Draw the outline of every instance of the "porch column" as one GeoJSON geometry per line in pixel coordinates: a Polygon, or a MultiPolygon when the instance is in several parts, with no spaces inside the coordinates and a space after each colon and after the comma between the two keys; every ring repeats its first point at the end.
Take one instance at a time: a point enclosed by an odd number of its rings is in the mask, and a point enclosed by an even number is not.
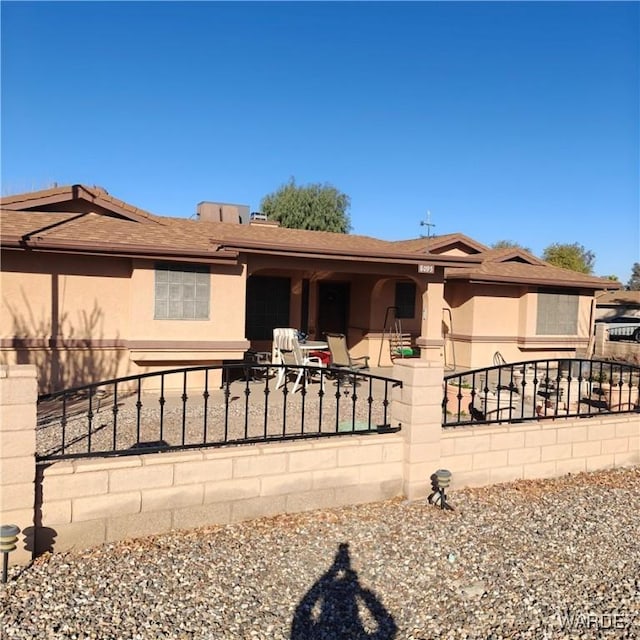
{"type": "Polygon", "coordinates": [[[438,469],[441,455],[443,380],[444,370],[442,364],[419,359],[395,359],[392,377],[403,381],[402,389],[395,388],[392,406],[392,420],[402,425],[401,431],[404,441],[403,474],[403,494],[410,500],[426,499],[431,491],[431,475],[438,469]]]}
{"type": "Polygon", "coordinates": [[[422,296],[421,336],[416,341],[421,350],[421,359],[439,363],[443,366],[444,360],[444,340],[442,336],[442,310],[444,306],[444,282],[428,282],[422,296]]]}
{"type": "Polygon", "coordinates": [[[36,369],[34,365],[0,365],[0,525],[16,525],[21,529],[16,550],[10,553],[8,561],[12,564],[25,564],[31,560],[31,553],[25,549],[25,545],[32,547],[33,541],[28,538],[33,535],[36,464],[35,466],[37,392],[36,369]]]}

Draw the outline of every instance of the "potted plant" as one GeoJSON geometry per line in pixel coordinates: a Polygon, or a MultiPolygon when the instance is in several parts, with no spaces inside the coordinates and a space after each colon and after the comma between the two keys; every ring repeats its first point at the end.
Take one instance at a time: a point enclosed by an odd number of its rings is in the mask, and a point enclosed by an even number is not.
{"type": "Polygon", "coordinates": [[[446,389],[447,403],[453,412],[457,412],[459,407],[461,411],[468,411],[469,406],[472,402],[474,397],[472,385],[462,379],[455,382],[449,381],[446,389]]]}

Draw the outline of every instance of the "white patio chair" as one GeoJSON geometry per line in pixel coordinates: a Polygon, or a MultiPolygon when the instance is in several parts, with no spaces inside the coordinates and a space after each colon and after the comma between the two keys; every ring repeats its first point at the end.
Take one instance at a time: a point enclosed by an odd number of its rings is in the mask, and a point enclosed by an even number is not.
{"type": "MultiPolygon", "coordinates": [[[[279,367],[276,385],[276,389],[281,387],[284,383],[287,375],[296,375],[293,391],[294,394],[301,384],[303,375],[306,373],[306,378],[309,382],[317,372],[305,369],[303,368],[307,366],[315,366],[320,367],[324,366],[322,360],[318,357],[304,354],[300,347],[297,330],[288,328],[286,329],[274,329],[274,346],[277,350],[281,364],[289,366],[279,367]]],[[[322,375],[320,379],[321,385],[321,389],[323,389],[322,375]]]]}

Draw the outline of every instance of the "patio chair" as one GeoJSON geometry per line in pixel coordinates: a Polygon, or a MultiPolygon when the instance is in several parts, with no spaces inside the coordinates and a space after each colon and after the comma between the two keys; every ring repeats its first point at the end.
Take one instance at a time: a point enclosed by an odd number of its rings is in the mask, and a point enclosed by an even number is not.
{"type": "Polygon", "coordinates": [[[369,356],[352,357],[348,351],[345,334],[337,333],[326,333],[327,342],[331,355],[331,362],[329,367],[332,371],[339,379],[344,380],[349,373],[354,374],[358,372],[369,368],[369,356]]]}
{"type": "Polygon", "coordinates": [[[283,362],[282,355],[281,355],[283,351],[292,351],[294,342],[297,342],[298,338],[297,330],[293,328],[273,328],[273,339],[272,362],[276,364],[283,362]]]}
{"type": "MultiPolygon", "coordinates": [[[[277,349],[280,363],[288,366],[279,368],[276,384],[276,389],[281,387],[284,383],[287,376],[295,375],[296,377],[293,389],[293,394],[297,391],[305,374],[308,382],[312,380],[314,376],[318,375],[318,371],[303,368],[309,366],[323,367],[322,360],[318,357],[310,355],[305,355],[300,347],[297,330],[293,329],[274,329],[274,348],[277,349]]],[[[320,376],[321,390],[323,387],[323,383],[322,376],[320,376]]]]}

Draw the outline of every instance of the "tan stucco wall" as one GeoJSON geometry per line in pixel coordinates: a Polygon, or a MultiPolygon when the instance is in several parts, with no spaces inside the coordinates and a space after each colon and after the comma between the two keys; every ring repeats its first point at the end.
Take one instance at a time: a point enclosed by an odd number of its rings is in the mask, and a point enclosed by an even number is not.
{"type": "Polygon", "coordinates": [[[462,282],[447,282],[445,285],[445,305],[451,312],[451,320],[446,316],[444,316],[449,332],[454,335],[470,335],[473,330],[474,298],[474,293],[472,285],[462,282]]]}
{"type": "Polygon", "coordinates": [[[592,296],[588,294],[579,295],[577,334],[569,336],[536,335],[538,293],[520,285],[506,285],[472,284],[450,280],[445,286],[445,301],[451,312],[451,321],[445,312],[443,316],[443,327],[447,334],[445,349],[447,365],[460,369],[478,368],[492,365],[497,351],[508,362],[537,359],[573,356],[577,351],[586,349],[589,338],[590,317],[592,296]]]}
{"type": "MultiPolygon", "coordinates": [[[[578,336],[536,336],[537,295],[518,285],[485,285],[451,281],[445,284],[443,301],[442,268],[437,268],[435,274],[417,274],[415,265],[378,264],[347,260],[324,261],[320,266],[291,257],[249,255],[246,265],[211,265],[211,318],[201,321],[154,321],[154,261],[3,251],[1,336],[5,341],[1,356],[4,363],[33,362],[47,375],[40,375],[42,390],[62,375],[63,381],[55,389],[86,381],[88,370],[92,380],[172,367],[214,363],[240,358],[249,345],[244,338],[245,318],[246,273],[291,276],[292,286],[290,326],[301,327],[300,308],[302,278],[310,279],[309,328],[313,334],[317,313],[317,286],[321,280],[348,281],[351,286],[348,338],[354,356],[369,355],[372,364],[390,365],[388,346],[381,341],[386,308],[394,304],[395,281],[410,279],[417,283],[416,317],[402,320],[402,330],[418,338],[424,358],[444,360],[449,368],[465,369],[490,365],[497,350],[508,361],[567,356],[587,347],[591,296],[580,296],[578,336]],[[57,287],[58,335],[68,341],[52,353],[43,342],[52,336],[52,285],[57,287]],[[17,353],[10,342],[16,335],[41,338],[41,344],[24,347],[17,353]],[[91,344],[67,344],[69,339],[91,339],[91,344]]],[[[260,351],[271,351],[269,342],[252,345],[260,351]]]]}
{"type": "Polygon", "coordinates": [[[41,392],[78,385],[91,380],[104,379],[128,374],[131,370],[124,346],[130,327],[129,293],[130,261],[126,259],[110,259],[95,257],[90,263],[77,256],[3,251],[0,281],[1,302],[0,313],[0,338],[3,342],[0,359],[5,364],[35,364],[39,372],[38,381],[41,392]]]}
{"type": "Polygon", "coordinates": [[[245,320],[245,269],[243,265],[226,266],[222,265],[212,265],[210,279],[210,315],[208,320],[154,320],[155,274],[154,263],[149,261],[134,260],[130,291],[131,324],[130,339],[135,341],[140,340],[235,340],[244,338],[245,320]]]}
{"type": "Polygon", "coordinates": [[[497,336],[514,335],[518,329],[519,309],[519,304],[522,293],[519,287],[515,287],[499,285],[477,285],[474,290],[474,314],[472,320],[473,334],[492,337],[497,336]]]}
{"type": "Polygon", "coordinates": [[[131,261],[124,258],[119,259],[94,257],[89,260],[78,256],[10,251],[3,251],[1,279],[2,304],[0,318],[0,336],[4,338],[16,336],[50,338],[57,327],[58,335],[78,339],[87,338],[102,339],[128,336],[130,328],[130,311],[129,280],[131,273],[131,261]],[[53,297],[57,288],[57,298],[53,297]]]}
{"type": "Polygon", "coordinates": [[[33,252],[2,251],[0,337],[3,342],[0,351],[0,361],[6,364],[34,363],[37,367],[40,393],[115,377],[174,367],[213,363],[240,358],[249,345],[244,338],[245,290],[244,266],[211,265],[210,319],[203,321],[163,321],[154,319],[155,274],[153,261],[33,252]]]}

